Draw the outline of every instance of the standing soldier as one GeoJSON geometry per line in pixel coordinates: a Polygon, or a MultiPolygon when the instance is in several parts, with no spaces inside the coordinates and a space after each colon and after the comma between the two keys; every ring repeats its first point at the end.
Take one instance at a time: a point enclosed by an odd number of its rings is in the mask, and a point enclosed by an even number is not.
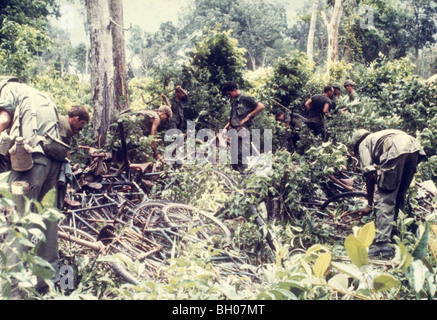
{"type": "Polygon", "coordinates": [[[253,118],[266,108],[262,103],[249,96],[242,94],[236,83],[232,81],[227,81],[222,88],[222,93],[228,97],[231,101],[231,106],[230,119],[224,128],[225,131],[229,129],[235,129],[238,134],[238,150],[232,150],[231,149],[231,154],[236,151],[238,157],[237,161],[231,159],[233,169],[243,173],[247,166],[245,158],[244,160],[244,155],[249,155],[250,145],[250,133],[248,129],[251,127],[253,118]]]}
{"type": "Polygon", "coordinates": [[[332,86],[326,86],[323,91],[323,94],[319,94],[315,95],[311,98],[306,101],[305,106],[308,112],[307,126],[312,130],[315,135],[321,135],[324,140],[326,137],[325,121],[324,118],[326,116],[330,116],[330,110],[332,102],[331,99],[333,96],[334,90],[332,86]]]}
{"type": "Polygon", "coordinates": [[[359,102],[359,97],[355,90],[355,83],[351,80],[349,79],[345,81],[344,86],[344,87],[348,94],[349,98],[347,102],[346,103],[346,107],[345,107],[340,110],[342,115],[345,111],[350,111],[350,107],[354,105],[358,102],[359,102]]]}
{"type": "Polygon", "coordinates": [[[340,83],[333,83],[332,86],[334,90],[333,96],[331,100],[332,100],[331,111],[334,111],[336,108],[340,98],[341,94],[341,87],[340,83]]]}
{"type": "Polygon", "coordinates": [[[188,93],[180,86],[175,86],[175,96],[169,101],[167,97],[163,94],[162,96],[166,104],[170,106],[172,110],[172,117],[168,120],[169,122],[168,124],[170,129],[178,129],[182,131],[184,124],[184,104],[188,98],[188,93]]]}
{"type": "Polygon", "coordinates": [[[345,90],[348,92],[349,98],[349,102],[352,102],[358,99],[359,99],[359,97],[355,90],[355,83],[351,80],[349,79],[345,81],[344,86],[345,90]]]}

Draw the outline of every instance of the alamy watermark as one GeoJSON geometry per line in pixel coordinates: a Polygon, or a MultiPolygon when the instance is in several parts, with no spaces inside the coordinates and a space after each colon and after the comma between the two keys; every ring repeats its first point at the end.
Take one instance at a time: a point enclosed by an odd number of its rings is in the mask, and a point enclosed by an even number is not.
{"type": "Polygon", "coordinates": [[[72,267],[68,265],[63,265],[60,269],[60,288],[64,290],[69,289],[74,289],[74,271],[72,267]]]}
{"type": "Polygon", "coordinates": [[[166,147],[164,155],[164,161],[168,163],[179,164],[202,164],[247,164],[249,165],[255,161],[258,168],[261,167],[265,170],[272,168],[272,130],[249,129],[242,127],[237,129],[233,128],[228,130],[223,129],[218,132],[208,129],[203,129],[196,131],[194,121],[187,121],[187,132],[185,135],[181,130],[175,129],[167,130],[164,137],[164,141],[172,143],[166,147]]]}
{"type": "Polygon", "coordinates": [[[360,24],[360,28],[365,29],[375,28],[374,27],[374,8],[368,5],[364,5],[359,8],[360,24]]]}

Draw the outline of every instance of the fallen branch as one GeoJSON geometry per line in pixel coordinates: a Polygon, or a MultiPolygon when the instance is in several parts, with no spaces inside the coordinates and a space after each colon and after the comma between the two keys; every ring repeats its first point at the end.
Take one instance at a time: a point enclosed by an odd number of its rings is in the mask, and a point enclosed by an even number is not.
{"type": "Polygon", "coordinates": [[[69,241],[74,242],[82,246],[84,246],[90,249],[97,251],[103,250],[105,247],[101,241],[92,242],[74,237],[68,234],[61,231],[58,231],[58,237],[65,240],[69,241]]]}

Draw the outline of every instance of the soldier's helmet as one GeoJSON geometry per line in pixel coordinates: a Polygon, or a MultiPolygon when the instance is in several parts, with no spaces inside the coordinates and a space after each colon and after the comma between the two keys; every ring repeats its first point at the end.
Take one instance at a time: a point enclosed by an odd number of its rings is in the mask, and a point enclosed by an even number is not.
{"type": "Polygon", "coordinates": [[[173,114],[172,110],[169,106],[165,105],[161,105],[158,109],[158,111],[165,113],[169,119],[172,118],[173,114]]]}
{"type": "Polygon", "coordinates": [[[340,83],[336,82],[337,83],[333,83],[332,86],[333,88],[337,88],[337,89],[341,90],[341,87],[340,83]]]}
{"type": "Polygon", "coordinates": [[[363,141],[365,137],[371,133],[371,132],[365,129],[357,129],[353,134],[349,142],[350,148],[354,150],[354,152],[357,152],[359,144],[363,141]]]}
{"type": "Polygon", "coordinates": [[[355,85],[355,83],[350,79],[349,79],[344,82],[344,86],[350,85],[354,87],[355,85]]]}

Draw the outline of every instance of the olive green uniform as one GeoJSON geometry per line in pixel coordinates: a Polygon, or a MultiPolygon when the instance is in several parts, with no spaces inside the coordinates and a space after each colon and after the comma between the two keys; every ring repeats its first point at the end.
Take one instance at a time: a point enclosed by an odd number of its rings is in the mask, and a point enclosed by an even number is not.
{"type": "Polygon", "coordinates": [[[378,165],[380,168],[377,180],[377,187],[374,200],[374,208],[376,216],[376,224],[377,234],[375,238],[376,243],[390,242],[392,227],[392,222],[396,219],[399,209],[403,207],[406,193],[413,179],[418,162],[425,156],[425,152],[417,140],[411,136],[399,130],[389,129],[370,134],[359,144],[359,158],[362,168],[364,174],[375,172],[378,165]]]}
{"type": "Polygon", "coordinates": [[[353,93],[348,94],[349,96],[349,102],[354,102],[355,100],[359,100],[359,96],[355,90],[353,93]]]}
{"type": "MultiPolygon", "coordinates": [[[[48,96],[37,90],[23,83],[9,83],[2,90],[0,96],[0,110],[5,110],[11,115],[11,126],[15,112],[20,112],[21,126],[19,132],[15,131],[9,133],[13,137],[20,135],[26,140],[33,135],[33,129],[31,111],[31,102],[30,95],[33,95],[36,113],[37,113],[37,127],[38,135],[44,135],[44,133],[48,133],[54,137],[59,139],[59,124],[56,106],[52,100],[48,96]]],[[[33,167],[29,171],[19,172],[12,170],[9,179],[11,183],[17,181],[24,181],[29,184],[30,190],[26,196],[31,199],[35,199],[40,202],[49,190],[54,188],[57,189],[58,175],[62,162],[50,160],[44,153],[41,146],[37,145],[33,150],[32,155],[34,163],[33,167]]],[[[57,229],[57,222],[45,221],[46,229],[42,230],[46,238],[46,242],[42,242],[37,253],[39,256],[50,263],[57,272],[51,281],[59,281],[59,259],[57,229]]],[[[8,263],[13,263],[17,261],[16,253],[24,252],[27,248],[21,247],[19,248],[12,248],[8,253],[8,263]]],[[[45,286],[45,282],[38,278],[37,289],[45,286]]]]}
{"type": "Polygon", "coordinates": [[[183,100],[177,100],[174,96],[170,101],[172,112],[173,112],[173,116],[168,120],[168,127],[171,129],[177,129],[181,130],[183,129],[184,121],[184,105],[183,100]]]}
{"type": "Polygon", "coordinates": [[[141,121],[141,129],[142,129],[145,136],[146,136],[150,135],[152,126],[153,124],[151,120],[151,119],[155,119],[159,118],[158,112],[154,110],[150,110],[144,109],[145,110],[140,110],[136,112],[137,115],[141,121]]]}
{"type": "Polygon", "coordinates": [[[72,132],[70,125],[68,121],[69,117],[66,115],[61,115],[63,116],[59,116],[60,130],[60,134],[62,141],[68,145],[70,145],[71,144],[72,132]]]}
{"type": "Polygon", "coordinates": [[[250,155],[250,134],[249,129],[252,124],[252,118],[243,125],[239,123],[250,114],[257,106],[258,102],[252,97],[241,94],[238,97],[231,100],[231,110],[229,124],[230,122],[230,128],[236,130],[237,134],[232,134],[232,131],[229,132],[231,137],[231,164],[234,170],[242,172],[247,168],[247,163],[246,156],[250,155]],[[235,141],[237,144],[237,149],[235,146],[235,141]]]}
{"type": "Polygon", "coordinates": [[[324,139],[326,135],[325,121],[324,118],[324,108],[325,104],[332,105],[332,101],[326,95],[322,94],[316,94],[311,99],[310,109],[308,112],[308,119],[306,123],[309,128],[313,131],[314,135],[321,135],[324,139]]]}
{"type": "Polygon", "coordinates": [[[286,129],[283,134],[280,138],[280,147],[286,149],[291,152],[295,151],[297,144],[297,142],[300,138],[298,132],[303,125],[307,120],[306,118],[298,114],[289,112],[285,112],[284,117],[284,121],[285,123],[289,122],[291,128],[286,129]]]}

